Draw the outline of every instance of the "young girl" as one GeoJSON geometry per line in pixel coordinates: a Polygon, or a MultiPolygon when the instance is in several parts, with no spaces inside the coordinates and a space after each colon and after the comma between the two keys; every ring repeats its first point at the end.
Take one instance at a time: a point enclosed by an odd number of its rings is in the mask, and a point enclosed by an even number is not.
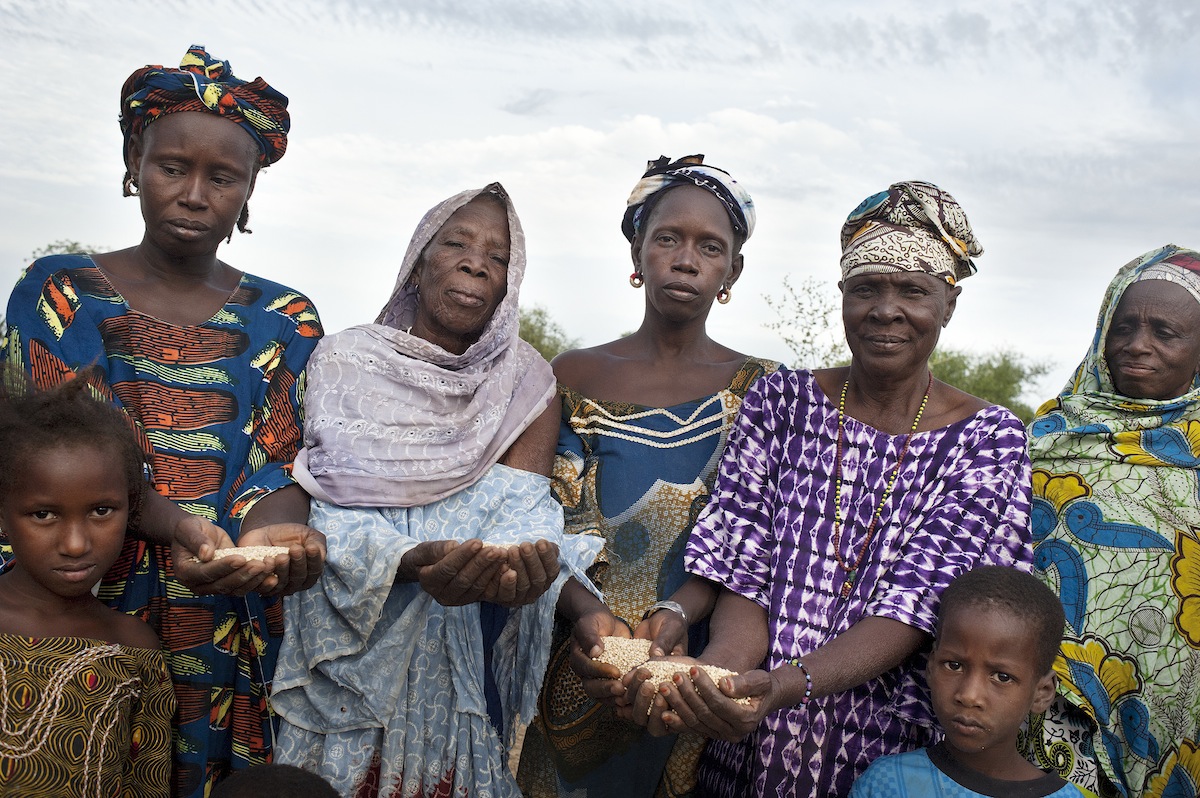
{"type": "Polygon", "coordinates": [[[87,381],[81,377],[53,390],[20,397],[0,397],[0,534],[7,544],[0,552],[5,564],[0,576],[0,794],[49,796],[116,796],[167,795],[170,774],[173,692],[158,638],[144,622],[105,607],[91,591],[121,552],[127,524],[135,517],[146,493],[142,452],[122,412],[89,396],[87,381]]]}

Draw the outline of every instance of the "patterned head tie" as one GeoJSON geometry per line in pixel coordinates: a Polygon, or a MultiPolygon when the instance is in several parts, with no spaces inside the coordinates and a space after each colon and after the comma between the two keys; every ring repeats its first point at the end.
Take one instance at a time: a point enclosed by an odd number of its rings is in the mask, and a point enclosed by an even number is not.
{"type": "Polygon", "coordinates": [[[753,202],[746,190],[724,170],[703,164],[704,155],[691,155],[672,162],[666,155],[647,163],[647,170],[634,188],[627,202],[627,208],[622,223],[622,231],[627,239],[632,242],[642,223],[648,217],[665,190],[681,185],[694,185],[711,193],[723,204],[730,218],[734,232],[744,240],[749,238],[755,226],[755,214],[753,202]]]}
{"type": "Polygon", "coordinates": [[[1183,287],[1200,304],[1200,254],[1194,251],[1185,249],[1177,249],[1174,254],[1145,266],[1129,284],[1152,280],[1160,280],[1170,282],[1183,287]]]}
{"type": "Polygon", "coordinates": [[[963,209],[951,195],[933,184],[917,181],[907,181],[892,185],[887,190],[868,197],[848,217],[841,230],[841,273],[843,281],[856,274],[923,271],[953,284],[977,272],[972,258],[982,254],[983,249],[975,237],[963,209]]]}
{"type": "Polygon", "coordinates": [[[227,119],[245,129],[258,145],[261,165],[270,165],[282,158],[286,150],[290,119],[287,109],[288,98],[271,87],[260,77],[248,82],[234,77],[229,62],[213,59],[201,45],[192,45],[184,56],[178,69],[152,65],[134,71],[126,80],[121,90],[119,123],[123,134],[127,168],[130,138],[161,117],[175,112],[196,111],[211,112],[227,119]]]}

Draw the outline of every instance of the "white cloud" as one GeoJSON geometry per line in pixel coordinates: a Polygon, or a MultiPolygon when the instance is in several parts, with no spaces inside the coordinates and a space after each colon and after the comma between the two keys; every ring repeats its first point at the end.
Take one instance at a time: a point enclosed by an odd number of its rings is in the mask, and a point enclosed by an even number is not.
{"type": "Polygon", "coordinates": [[[314,296],[332,329],[374,317],[418,217],[437,199],[497,179],[510,188],[527,230],[531,265],[523,296],[548,307],[572,334],[593,345],[638,325],[641,297],[628,287],[629,254],[618,228],[626,197],[647,158],[702,152],[737,176],[755,195],[760,227],[746,248],[747,268],[730,305],[713,310],[711,333],[734,348],[775,357],[788,355],[779,339],[759,325],[770,314],[761,298],[791,272],[835,282],[840,221],[863,197],[901,178],[939,182],[962,200],[987,251],[965,291],[945,342],[982,351],[1002,344],[1058,364],[1043,390],[1052,393],[1084,351],[1104,284],[1125,260],[1168,241],[1199,247],[1200,75],[1192,54],[1200,43],[1200,9],[1190,0],[1138,5],[1119,0],[997,3],[972,0],[943,11],[916,0],[848,0],[844,3],[571,1],[419,3],[213,0],[202,15],[167,4],[0,1],[0,102],[6,110],[0,161],[0,282],[11,280],[29,251],[59,237],[125,247],[141,236],[135,201],[119,197],[120,139],[116,124],[118,87],[132,69],[148,62],[174,63],[191,42],[204,43],[246,77],[261,74],[291,97],[294,126],[287,157],[263,176],[251,206],[254,235],[237,237],[222,255],[235,265],[296,285],[314,296]]]}

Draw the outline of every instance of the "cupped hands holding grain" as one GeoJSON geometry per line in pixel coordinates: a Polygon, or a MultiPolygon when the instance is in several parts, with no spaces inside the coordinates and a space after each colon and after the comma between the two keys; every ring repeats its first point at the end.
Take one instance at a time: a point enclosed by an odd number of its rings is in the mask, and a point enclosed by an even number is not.
{"type": "Polygon", "coordinates": [[[311,586],[319,576],[323,567],[326,550],[324,535],[302,524],[292,523],[274,523],[243,531],[236,546],[223,529],[197,516],[185,515],[176,523],[172,549],[176,573],[196,594],[241,595],[256,591],[268,596],[290,594],[311,586]]]}
{"type": "MultiPolygon", "coordinates": [[[[764,715],[777,704],[778,687],[773,674],[757,669],[738,674],[685,658],[669,660],[673,674],[666,680],[646,679],[637,686],[628,717],[656,737],[690,730],[709,738],[733,741],[741,739],[758,727],[764,715]]],[[[639,676],[646,671],[639,668],[639,676]]]]}
{"type": "Polygon", "coordinates": [[[182,514],[172,530],[172,558],[175,571],[181,581],[198,595],[244,595],[257,589],[271,573],[271,566],[261,560],[239,560],[227,557],[219,560],[213,558],[213,553],[218,550],[231,548],[235,545],[224,530],[207,520],[190,514],[182,514]]]}
{"type": "MultiPolygon", "coordinates": [[[[672,681],[677,673],[690,677],[690,672],[693,667],[705,673],[714,684],[725,676],[738,676],[736,672],[687,658],[667,659],[651,659],[651,641],[643,639],[628,639],[617,637],[604,637],[604,649],[595,661],[613,665],[625,676],[637,671],[630,689],[635,689],[643,682],[658,684],[672,681]]],[[[748,699],[735,699],[743,703],[748,703],[748,699]]]]}
{"type": "Polygon", "coordinates": [[[461,542],[453,540],[424,541],[418,544],[403,556],[397,577],[401,581],[416,582],[439,603],[445,606],[460,606],[485,600],[513,608],[533,602],[547,590],[559,574],[558,547],[549,541],[541,540],[499,545],[476,539],[461,542]]]}

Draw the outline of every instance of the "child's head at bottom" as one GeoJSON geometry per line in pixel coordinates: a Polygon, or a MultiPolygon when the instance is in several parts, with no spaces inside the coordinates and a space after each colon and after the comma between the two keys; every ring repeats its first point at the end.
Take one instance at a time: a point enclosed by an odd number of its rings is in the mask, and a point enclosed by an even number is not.
{"type": "Polygon", "coordinates": [[[1057,681],[1053,667],[1062,639],[1066,619],[1059,598],[1035,576],[1009,567],[984,566],[962,574],[945,590],[941,598],[935,639],[927,672],[934,708],[952,754],[964,764],[998,779],[1029,778],[1029,767],[1016,751],[1017,733],[1030,712],[1044,712],[1054,697],[1057,681]]]}
{"type": "Polygon", "coordinates": [[[127,525],[136,519],[147,490],[143,469],[145,457],[125,414],[112,405],[92,397],[87,381],[80,376],[52,389],[14,395],[6,391],[0,398],[0,530],[9,541],[16,561],[12,574],[31,581],[29,586],[67,599],[85,595],[102,576],[120,553],[127,525]]]}
{"type": "Polygon", "coordinates": [[[338,798],[338,794],[330,784],[320,776],[291,765],[270,764],[257,766],[239,771],[218,784],[212,791],[211,798],[338,798]]]}

